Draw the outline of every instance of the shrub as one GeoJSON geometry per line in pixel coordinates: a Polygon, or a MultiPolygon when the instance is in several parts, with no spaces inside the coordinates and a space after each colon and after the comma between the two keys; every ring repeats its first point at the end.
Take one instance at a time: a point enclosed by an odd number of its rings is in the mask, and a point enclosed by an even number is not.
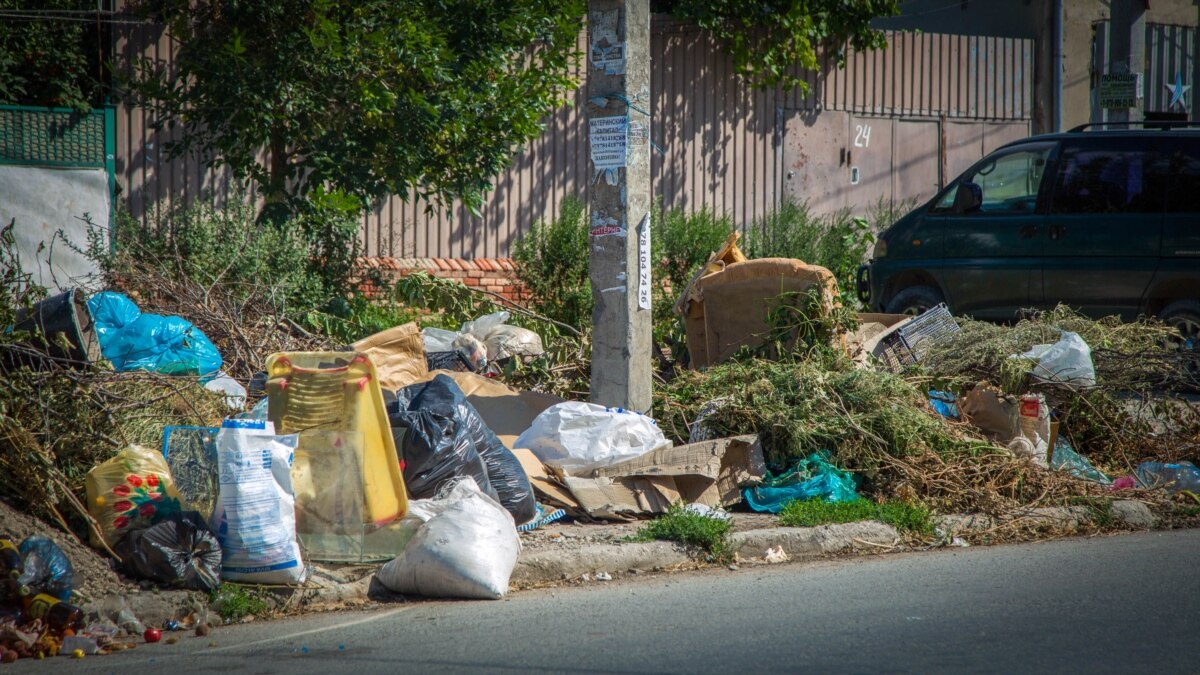
{"type": "Polygon", "coordinates": [[[516,240],[513,253],[517,276],[530,295],[530,304],[534,310],[552,319],[581,328],[590,326],[593,307],[589,276],[589,242],[585,204],[576,198],[567,198],[562,203],[558,217],[548,223],[538,220],[524,236],[516,240]]]}
{"type": "Polygon", "coordinates": [[[847,209],[823,216],[813,215],[806,203],[785,199],[777,210],[753,223],[748,232],[744,249],[749,258],[774,257],[794,258],[828,268],[836,277],[844,298],[852,297],[857,269],[866,258],[875,240],[871,224],[866,219],[852,216],[847,209]]]}
{"type": "Polygon", "coordinates": [[[153,295],[155,288],[139,288],[139,271],[148,267],[174,279],[187,279],[209,286],[220,285],[237,297],[246,297],[267,287],[275,302],[297,315],[328,306],[331,299],[353,294],[353,271],[359,253],[358,238],[359,224],[352,214],[328,203],[310,202],[278,225],[258,220],[253,206],[237,198],[222,208],[203,202],[175,209],[145,228],[125,212],[118,215],[115,247],[110,249],[94,227],[88,253],[99,263],[109,285],[153,295]]]}

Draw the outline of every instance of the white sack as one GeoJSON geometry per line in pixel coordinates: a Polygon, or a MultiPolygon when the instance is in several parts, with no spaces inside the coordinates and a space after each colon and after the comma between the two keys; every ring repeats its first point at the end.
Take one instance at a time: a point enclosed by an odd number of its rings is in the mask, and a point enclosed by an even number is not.
{"type": "Polygon", "coordinates": [[[298,435],[276,436],[271,422],[255,420],[226,420],[217,434],[217,457],[219,476],[219,492],[210,523],[222,547],[222,580],[272,584],[303,583],[306,573],[296,535],[295,522],[295,504],[290,475],[298,435]]]}
{"type": "Polygon", "coordinates": [[[583,476],[589,471],[636,458],[646,453],[671,445],[652,418],[639,413],[582,402],[564,402],[550,407],[538,416],[530,427],[514,442],[514,447],[530,449],[545,465],[558,468],[572,475],[583,476]]]}
{"type": "Polygon", "coordinates": [[[405,521],[423,521],[400,555],[380,568],[376,576],[384,586],[395,592],[430,597],[446,597],[480,599],[500,599],[507,592],[509,580],[521,548],[518,534],[512,517],[498,502],[484,494],[473,480],[459,480],[434,499],[410,501],[405,521]]]}

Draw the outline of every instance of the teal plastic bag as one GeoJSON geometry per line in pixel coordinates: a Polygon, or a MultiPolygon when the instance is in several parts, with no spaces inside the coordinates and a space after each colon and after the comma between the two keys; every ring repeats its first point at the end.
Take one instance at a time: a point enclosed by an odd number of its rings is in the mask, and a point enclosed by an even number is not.
{"type": "Polygon", "coordinates": [[[799,463],[795,468],[777,477],[767,479],[762,486],[744,490],[744,498],[752,510],[779,514],[787,503],[796,500],[820,499],[831,502],[846,502],[858,500],[854,475],[829,463],[830,456],[826,453],[814,453],[799,463]]]}
{"type": "Polygon", "coordinates": [[[124,295],[113,292],[104,292],[95,295],[88,301],[102,353],[112,364],[116,371],[144,370],[173,375],[213,376],[221,369],[222,361],[219,352],[203,332],[181,317],[143,314],[134,302],[124,295]]]}

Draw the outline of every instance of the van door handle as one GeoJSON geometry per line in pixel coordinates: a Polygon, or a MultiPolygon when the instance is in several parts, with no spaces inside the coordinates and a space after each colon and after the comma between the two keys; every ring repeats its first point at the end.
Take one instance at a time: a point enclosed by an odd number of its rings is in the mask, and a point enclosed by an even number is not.
{"type": "Polygon", "coordinates": [[[1053,226],[1049,227],[1049,235],[1050,239],[1057,240],[1062,238],[1065,234],[1067,229],[1065,225],[1058,226],[1053,226]]]}
{"type": "Polygon", "coordinates": [[[1031,239],[1035,237],[1038,229],[1037,225],[1027,225],[1022,227],[1018,230],[1018,234],[1021,239],[1031,239]]]}

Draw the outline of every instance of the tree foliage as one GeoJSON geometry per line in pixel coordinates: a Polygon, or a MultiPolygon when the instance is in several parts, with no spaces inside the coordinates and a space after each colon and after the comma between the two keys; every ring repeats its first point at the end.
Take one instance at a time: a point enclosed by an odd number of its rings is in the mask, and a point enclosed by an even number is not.
{"type": "Polygon", "coordinates": [[[157,125],[183,124],[186,134],[168,150],[175,156],[195,148],[257,183],[273,203],[301,197],[321,186],[368,201],[386,194],[416,194],[435,204],[458,196],[471,208],[479,207],[493,177],[506,167],[516,147],[541,133],[543,117],[564,103],[575,83],[571,75],[584,6],[583,0],[260,0],[252,3],[221,0],[141,0],[138,11],[165,24],[178,45],[172,71],[148,60],[139,63],[130,89],[154,114],[157,125]]]}
{"type": "Polygon", "coordinates": [[[738,72],[759,87],[786,86],[807,90],[807,83],[792,72],[797,63],[804,70],[818,70],[818,50],[826,50],[840,66],[844,61],[844,46],[848,44],[857,50],[884,47],[884,34],[870,27],[870,21],[877,17],[899,14],[899,0],[654,0],[655,11],[669,12],[679,18],[692,21],[722,41],[730,51],[738,72]]]}
{"type": "Polygon", "coordinates": [[[41,0],[35,3],[24,0],[0,0],[0,103],[85,109],[102,102],[103,91],[100,48],[103,32],[80,13],[96,9],[95,0],[41,0]]]}

